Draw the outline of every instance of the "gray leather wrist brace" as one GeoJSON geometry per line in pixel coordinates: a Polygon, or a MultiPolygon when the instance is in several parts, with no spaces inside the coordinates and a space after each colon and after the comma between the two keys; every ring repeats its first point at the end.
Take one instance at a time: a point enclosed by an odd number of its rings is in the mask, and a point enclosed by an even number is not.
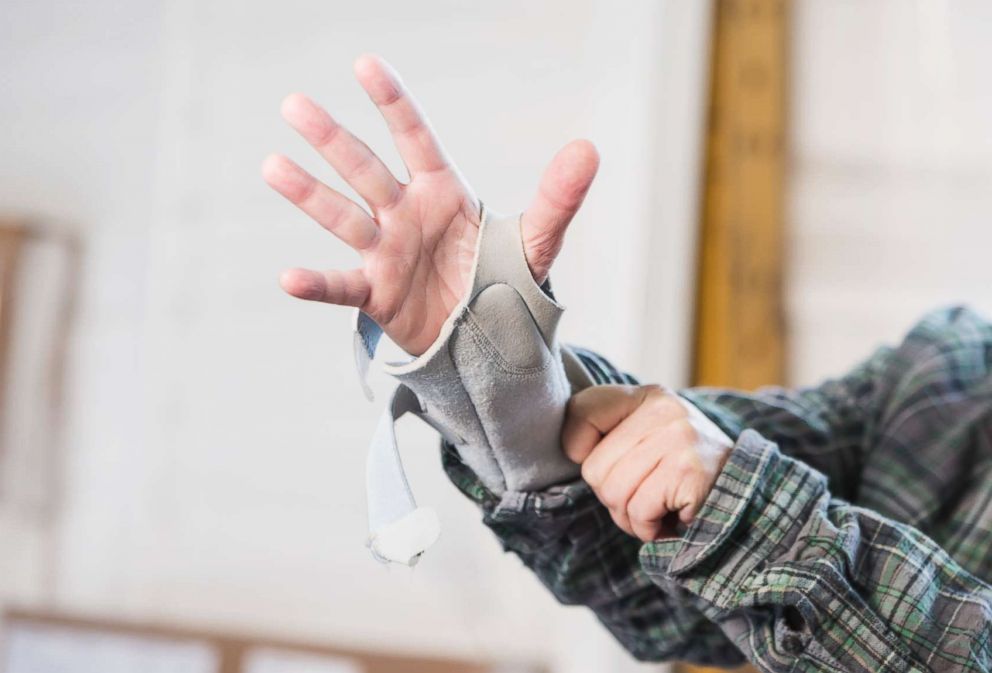
{"type": "MultiPolygon", "coordinates": [[[[387,363],[383,369],[400,381],[374,435],[368,462],[369,547],[376,559],[412,564],[437,536],[440,528],[432,511],[416,506],[405,477],[396,444],[393,422],[406,412],[414,413],[436,429],[456,450],[490,492],[500,496],[509,491],[533,491],[579,476],[579,467],[564,456],[559,441],[566,403],[573,392],[591,384],[591,379],[576,357],[556,342],[556,329],[564,309],[535,283],[524,255],[519,216],[503,217],[483,209],[470,291],[444,324],[438,337],[425,353],[405,363],[387,363]]],[[[356,360],[363,381],[382,331],[377,324],[363,312],[356,316],[356,360]]]]}

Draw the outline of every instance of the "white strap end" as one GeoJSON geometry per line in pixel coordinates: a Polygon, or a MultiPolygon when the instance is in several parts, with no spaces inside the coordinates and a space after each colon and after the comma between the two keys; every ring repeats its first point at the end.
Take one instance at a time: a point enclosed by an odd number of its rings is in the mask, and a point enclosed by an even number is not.
{"type": "Polygon", "coordinates": [[[419,507],[413,511],[397,520],[381,527],[370,535],[368,546],[373,556],[379,561],[385,563],[397,563],[409,566],[415,565],[424,551],[436,542],[440,534],[440,524],[434,509],[427,507],[419,507]]]}

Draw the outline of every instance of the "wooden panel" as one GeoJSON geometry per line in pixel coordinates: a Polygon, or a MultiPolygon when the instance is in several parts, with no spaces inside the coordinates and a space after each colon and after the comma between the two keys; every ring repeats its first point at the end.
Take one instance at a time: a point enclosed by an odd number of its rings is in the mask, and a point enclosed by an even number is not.
{"type": "MultiPolygon", "coordinates": [[[[782,283],[783,267],[784,150],[786,105],[786,47],[788,3],[784,0],[716,0],[712,43],[709,123],[707,131],[706,164],[700,237],[693,371],[694,384],[750,388],[785,381],[785,338],[782,283]]],[[[679,671],[698,673],[717,670],[683,665],[679,671]]]]}
{"type": "Polygon", "coordinates": [[[1,416],[8,384],[8,357],[16,290],[15,284],[19,265],[19,259],[26,231],[23,222],[17,220],[0,218],[0,423],[4,422],[1,416]]]}
{"type": "Polygon", "coordinates": [[[219,673],[243,673],[242,664],[249,652],[258,648],[273,649],[294,653],[343,658],[355,661],[365,673],[485,673],[501,669],[500,665],[494,662],[457,660],[421,656],[374,652],[353,648],[278,640],[256,635],[235,634],[154,624],[54,613],[13,610],[5,613],[4,622],[8,627],[12,624],[33,624],[169,640],[205,642],[220,654],[219,673]]]}
{"type": "Polygon", "coordinates": [[[700,385],[721,385],[747,388],[784,381],[784,327],[782,290],[783,206],[783,148],[785,137],[785,84],[787,3],[782,0],[721,0],[716,3],[712,60],[711,88],[697,301],[694,382],[700,385]]]}

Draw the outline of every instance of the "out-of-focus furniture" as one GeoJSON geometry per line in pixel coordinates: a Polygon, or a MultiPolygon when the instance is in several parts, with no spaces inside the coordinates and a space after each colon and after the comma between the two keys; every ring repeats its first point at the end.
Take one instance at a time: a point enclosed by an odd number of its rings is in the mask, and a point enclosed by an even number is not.
{"type": "MultiPolygon", "coordinates": [[[[0,423],[3,423],[3,402],[5,395],[7,381],[9,341],[11,337],[13,309],[16,293],[17,274],[23,243],[27,230],[24,222],[17,219],[0,219],[0,423]]],[[[0,452],[4,447],[0,446],[0,452]]]]}
{"type": "Polygon", "coordinates": [[[131,673],[143,672],[184,673],[456,673],[519,672],[538,673],[532,668],[518,668],[492,663],[376,652],[354,648],[285,641],[255,635],[226,633],[156,624],[136,623],[53,613],[10,611],[5,616],[4,648],[0,660],[0,673],[15,673],[43,670],[53,673],[131,673]]]}
{"type": "Polygon", "coordinates": [[[34,219],[0,214],[0,607],[9,603],[40,605],[50,600],[55,590],[55,525],[61,501],[61,458],[63,385],[70,331],[73,320],[80,255],[78,241],[68,228],[34,219]]]}

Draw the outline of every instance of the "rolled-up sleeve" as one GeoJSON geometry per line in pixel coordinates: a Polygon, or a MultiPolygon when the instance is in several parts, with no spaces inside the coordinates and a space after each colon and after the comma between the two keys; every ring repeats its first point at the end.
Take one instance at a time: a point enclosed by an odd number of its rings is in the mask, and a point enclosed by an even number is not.
{"type": "Polygon", "coordinates": [[[916,529],[831,497],[825,476],[806,464],[782,454],[776,445],[752,430],[743,432],[699,515],[682,538],[648,543],[640,551],[642,566],[653,581],[668,591],[685,590],[700,599],[704,613],[757,665],[767,671],[988,671],[992,665],[989,640],[992,627],[992,589],[959,566],[937,544],[916,529]]]}

